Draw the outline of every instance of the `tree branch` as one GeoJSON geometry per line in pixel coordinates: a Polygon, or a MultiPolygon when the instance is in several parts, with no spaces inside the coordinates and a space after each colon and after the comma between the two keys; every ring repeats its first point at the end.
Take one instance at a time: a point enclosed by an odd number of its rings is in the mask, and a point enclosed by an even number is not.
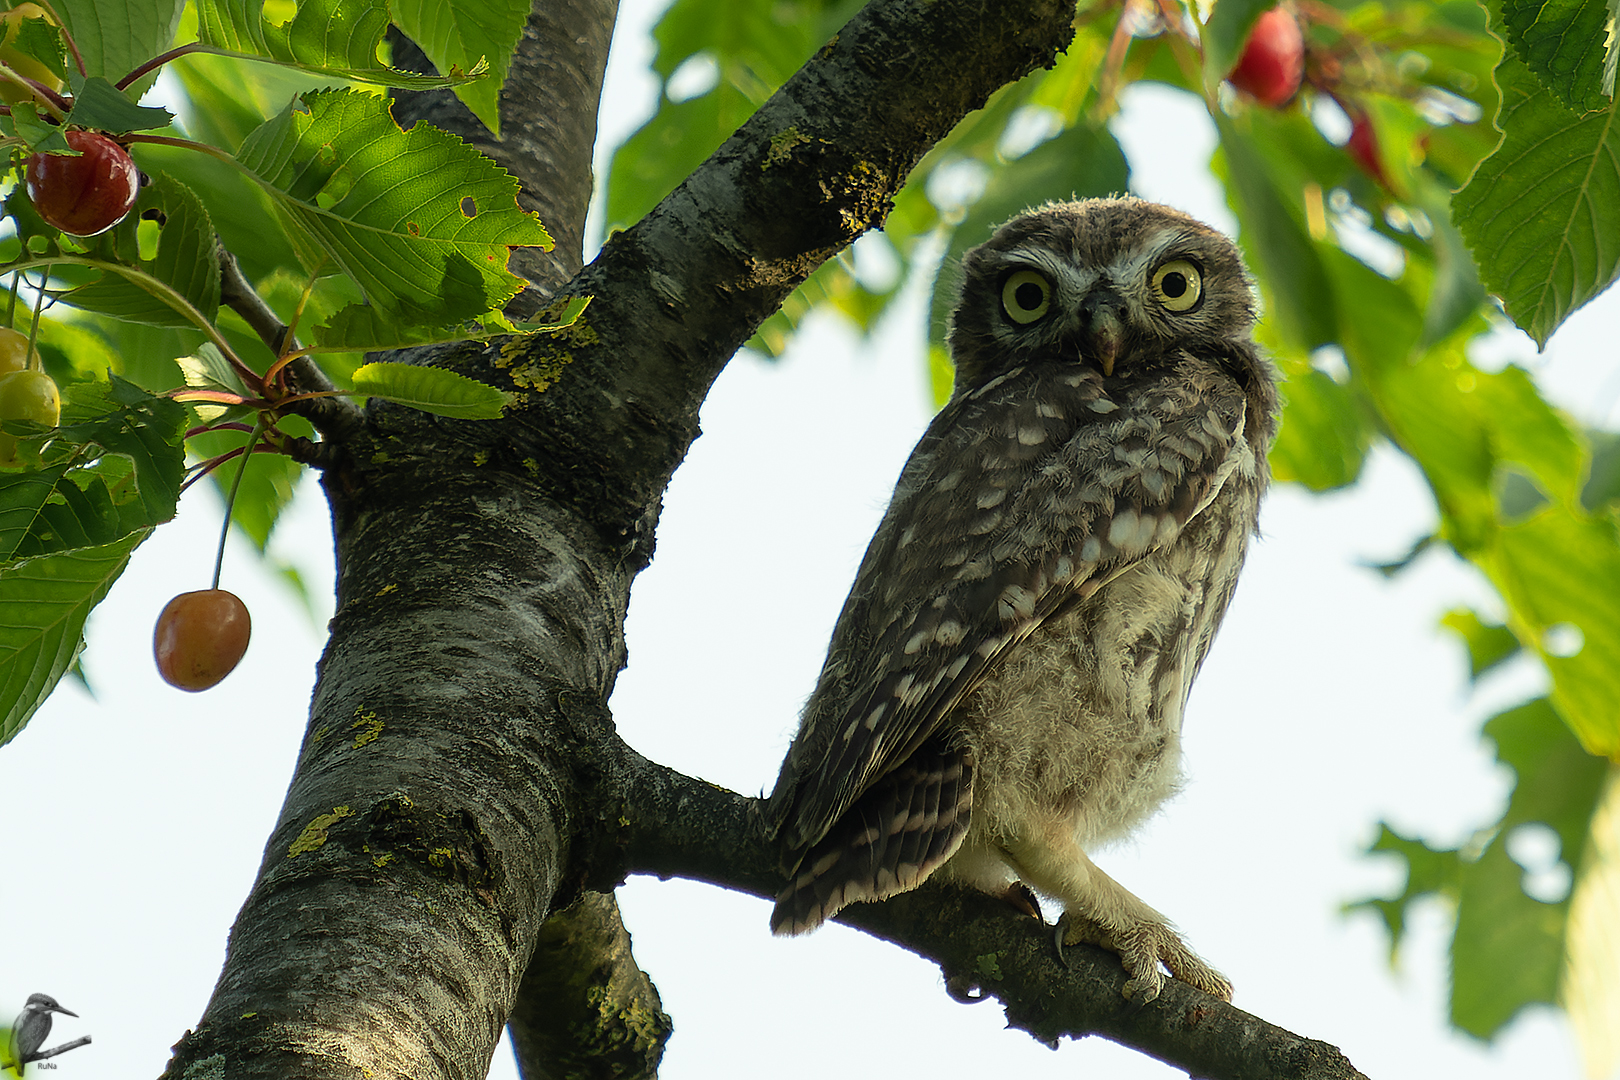
{"type": "Polygon", "coordinates": [[[525,1080],[595,1080],[651,1080],[655,1075],[674,1022],[663,1012],[656,988],[636,964],[630,952],[631,943],[612,895],[587,891],[574,905],[553,915],[542,928],[508,1025],[525,1080]]]}
{"type": "MultiPolygon", "coordinates": [[[[1155,1002],[1138,1006],[1122,996],[1127,976],[1116,955],[1093,946],[1071,946],[1060,963],[1051,928],[986,895],[957,887],[930,883],[880,904],[856,904],[839,915],[838,920],[938,963],[954,996],[976,990],[1001,999],[1009,1024],[1054,1047],[1061,1037],[1105,1036],[1198,1076],[1234,1080],[1366,1080],[1335,1047],[1299,1036],[1172,979],[1155,1002]]],[[[695,879],[771,899],[783,884],[775,845],[766,834],[760,802],[648,761],[620,742],[603,812],[620,807],[628,822],[613,844],[596,850],[613,865],[602,874],[642,873],[695,879]]]]}
{"type": "MultiPolygon", "coordinates": [[[[220,302],[241,316],[276,357],[290,344],[287,339],[290,331],[247,280],[233,254],[221,244],[217,245],[221,274],[220,302]]],[[[308,398],[291,406],[289,410],[303,416],[326,438],[337,439],[358,427],[361,421],[361,411],[350,399],[342,397],[308,398]]],[[[312,357],[304,355],[288,364],[289,385],[292,393],[315,393],[333,391],[336,387],[312,357]]]]}
{"type": "MultiPolygon", "coordinates": [[[[1001,86],[1051,62],[1072,37],[1073,0],[986,4],[972,0],[886,0],[869,4],[680,186],[635,226],[611,238],[595,261],[557,293],[597,298],[579,324],[565,332],[505,344],[460,360],[470,375],[506,381],[521,397],[514,414],[526,437],[519,457],[566,464],[546,477],[607,536],[630,536],[661,493],[697,431],[698,408],[723,365],[814,269],[869,229],[880,226],[915,163],[966,114],[979,107],[1001,86]]],[[[459,363],[441,352],[434,362],[459,363]]]]}

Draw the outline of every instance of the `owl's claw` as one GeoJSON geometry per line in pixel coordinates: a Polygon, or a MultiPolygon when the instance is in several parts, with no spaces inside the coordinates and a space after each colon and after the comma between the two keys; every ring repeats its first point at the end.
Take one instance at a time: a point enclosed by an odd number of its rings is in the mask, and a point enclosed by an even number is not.
{"type": "Polygon", "coordinates": [[[1142,922],[1114,929],[1088,917],[1065,914],[1057,924],[1055,939],[1059,961],[1068,967],[1062,951],[1065,946],[1084,943],[1097,945],[1119,955],[1122,965],[1130,976],[1123,989],[1124,997],[1138,1004],[1150,1003],[1161,994],[1165,980],[1161,964],[1177,979],[1224,1001],[1231,1001],[1232,984],[1193,953],[1172,929],[1162,923],[1142,922]]]}
{"type": "Polygon", "coordinates": [[[1013,881],[1007,888],[1001,899],[1021,913],[1043,922],[1044,920],[1038,897],[1027,885],[1020,881],[1013,881]]]}

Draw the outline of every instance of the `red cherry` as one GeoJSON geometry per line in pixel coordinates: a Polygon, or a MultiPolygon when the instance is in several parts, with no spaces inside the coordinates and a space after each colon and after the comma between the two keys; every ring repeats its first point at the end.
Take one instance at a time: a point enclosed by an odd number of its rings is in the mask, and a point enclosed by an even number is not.
{"type": "Polygon", "coordinates": [[[1390,189],[1391,185],[1381,163],[1377,136],[1369,114],[1357,113],[1352,116],[1352,127],[1346,146],[1347,151],[1365,173],[1385,189],[1390,189]]]}
{"type": "Polygon", "coordinates": [[[119,223],[134,205],[139,189],[139,172],[125,149],[105,135],[75,128],[64,133],[69,146],[81,152],[79,157],[34,152],[27,161],[26,176],[29,196],[43,219],[52,226],[74,236],[93,236],[119,223]]]}
{"type": "Polygon", "coordinates": [[[1299,23],[1292,14],[1281,8],[1275,8],[1264,13],[1256,20],[1238,62],[1227,77],[1234,86],[1250,95],[1266,107],[1279,108],[1292,99],[1300,87],[1304,72],[1304,39],[1299,23]]]}
{"type": "Polygon", "coordinates": [[[166,605],[157,621],[154,634],[154,653],[158,669],[165,681],[182,690],[197,692],[216,685],[234,670],[247,649],[252,626],[248,610],[239,598],[225,590],[211,589],[184,593],[175,597],[166,605]]]}

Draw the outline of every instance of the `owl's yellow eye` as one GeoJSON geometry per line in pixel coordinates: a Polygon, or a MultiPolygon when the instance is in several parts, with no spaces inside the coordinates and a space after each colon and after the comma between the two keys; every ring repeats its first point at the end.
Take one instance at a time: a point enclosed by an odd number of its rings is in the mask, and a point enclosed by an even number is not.
{"type": "Polygon", "coordinates": [[[1195,265],[1185,259],[1177,259],[1164,264],[1153,273],[1151,280],[1151,289],[1156,300],[1171,312],[1184,312],[1190,310],[1198,304],[1202,294],[1201,274],[1195,265]]]}
{"type": "Polygon", "coordinates": [[[1026,269],[1015,272],[1006,279],[1002,289],[1002,305],[1007,316],[1017,323],[1030,324],[1042,318],[1050,309],[1051,287],[1045,276],[1036,271],[1026,269]]]}

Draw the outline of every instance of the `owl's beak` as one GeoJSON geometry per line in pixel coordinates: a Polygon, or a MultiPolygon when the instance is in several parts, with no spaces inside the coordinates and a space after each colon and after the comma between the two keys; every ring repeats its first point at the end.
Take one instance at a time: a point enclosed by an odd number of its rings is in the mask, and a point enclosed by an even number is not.
{"type": "Polygon", "coordinates": [[[1123,300],[1111,290],[1099,289],[1086,296],[1080,307],[1083,340],[1090,347],[1085,350],[1095,358],[1105,377],[1111,377],[1124,335],[1122,318],[1123,300]]]}

